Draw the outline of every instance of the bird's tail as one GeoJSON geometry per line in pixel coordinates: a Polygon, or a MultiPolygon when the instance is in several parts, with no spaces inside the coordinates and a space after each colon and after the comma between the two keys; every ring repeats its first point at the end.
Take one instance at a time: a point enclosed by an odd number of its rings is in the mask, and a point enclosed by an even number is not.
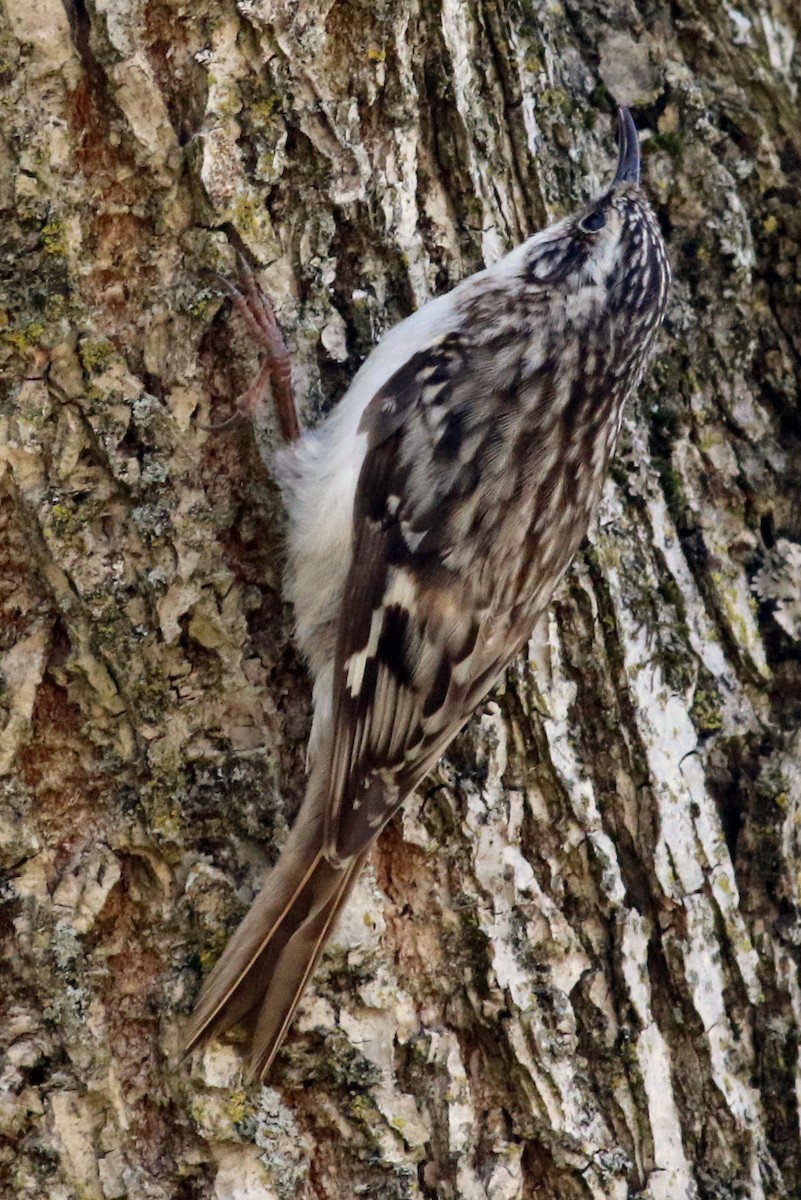
{"type": "Polygon", "coordinates": [[[308,795],[279,860],[204,985],[188,1029],[186,1044],[188,1050],[244,1020],[253,1030],[249,1072],[252,1078],[263,1079],[280,1047],[308,981],[343,906],[359,874],[365,854],[335,868],[322,855],[323,835],[322,806],[308,795]]]}

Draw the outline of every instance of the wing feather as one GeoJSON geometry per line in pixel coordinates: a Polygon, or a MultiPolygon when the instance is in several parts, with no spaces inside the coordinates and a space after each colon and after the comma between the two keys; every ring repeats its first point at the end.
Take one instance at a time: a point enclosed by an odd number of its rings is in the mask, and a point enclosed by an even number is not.
{"type": "Polygon", "coordinates": [[[515,481],[497,478],[510,449],[498,443],[520,436],[519,395],[491,395],[492,363],[499,349],[491,344],[466,347],[458,334],[451,334],[412,357],[374,396],[361,422],[369,441],[355,497],[352,558],[339,622],[334,670],[332,735],[329,746],[325,854],[333,864],[362,852],[460,729],[527,636],[533,615],[514,611],[480,539],[493,522],[486,503],[507,503],[515,481]]]}

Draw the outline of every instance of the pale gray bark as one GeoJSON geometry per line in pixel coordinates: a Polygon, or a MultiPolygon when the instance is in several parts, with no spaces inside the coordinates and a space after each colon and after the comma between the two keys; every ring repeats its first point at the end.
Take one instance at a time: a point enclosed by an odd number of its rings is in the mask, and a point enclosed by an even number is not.
{"type": "Polygon", "coordinates": [[[801,424],[798,405],[801,137],[795,0],[588,5],[580,0],[403,0],[390,4],[263,0],[5,0],[0,155],[3,403],[0,409],[0,757],[5,888],[0,1175],[2,1197],[264,1200],[315,1197],[774,1199],[801,1195],[798,965],[801,791],[801,424]],[[306,421],[333,403],[382,330],[584,198],[607,178],[614,156],[611,101],[633,103],[649,138],[646,184],[664,222],[677,279],[653,374],[632,409],[599,521],[555,603],[546,636],[486,706],[375,853],[268,1088],[242,1088],[235,1042],[181,1061],[181,1030],[200,981],[274,856],[301,794],[310,692],[280,594],[282,508],[249,429],[212,437],[198,423],[221,418],[256,366],[240,326],[226,316],[210,268],[232,276],[237,238],[257,261],[290,343],[306,421]]]}

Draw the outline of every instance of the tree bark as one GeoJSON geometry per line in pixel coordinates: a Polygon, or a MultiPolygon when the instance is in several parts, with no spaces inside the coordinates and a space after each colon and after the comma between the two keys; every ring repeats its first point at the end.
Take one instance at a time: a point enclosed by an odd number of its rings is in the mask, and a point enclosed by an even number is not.
{"type": "Polygon", "coordinates": [[[0,860],[5,871],[0,1194],[8,1197],[280,1200],[354,1195],[472,1200],[773,1199],[799,1197],[801,772],[801,316],[799,10],[793,0],[581,3],[537,0],[300,0],[7,0],[2,50],[0,406],[0,860]],[[656,362],[629,414],[601,513],[542,633],[379,844],[266,1087],[243,1087],[236,1039],[182,1060],[181,1035],[200,982],[276,855],[302,794],[311,692],[281,594],[282,507],[268,470],[274,420],[210,435],[258,365],[214,271],[235,278],[237,248],[256,262],[290,344],[303,419],[311,424],[335,402],[379,335],[407,313],[584,200],[610,178],[614,103],[634,104],[646,156],[646,185],[667,234],[676,282],[656,362]]]}

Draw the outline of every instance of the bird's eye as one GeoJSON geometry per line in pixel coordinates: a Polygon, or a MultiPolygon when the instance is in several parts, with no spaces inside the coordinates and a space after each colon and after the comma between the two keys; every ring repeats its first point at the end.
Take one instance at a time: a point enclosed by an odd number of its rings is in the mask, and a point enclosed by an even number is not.
{"type": "Polygon", "coordinates": [[[579,222],[579,227],[582,231],[591,232],[597,231],[604,227],[606,221],[604,213],[598,210],[594,210],[579,222]]]}

